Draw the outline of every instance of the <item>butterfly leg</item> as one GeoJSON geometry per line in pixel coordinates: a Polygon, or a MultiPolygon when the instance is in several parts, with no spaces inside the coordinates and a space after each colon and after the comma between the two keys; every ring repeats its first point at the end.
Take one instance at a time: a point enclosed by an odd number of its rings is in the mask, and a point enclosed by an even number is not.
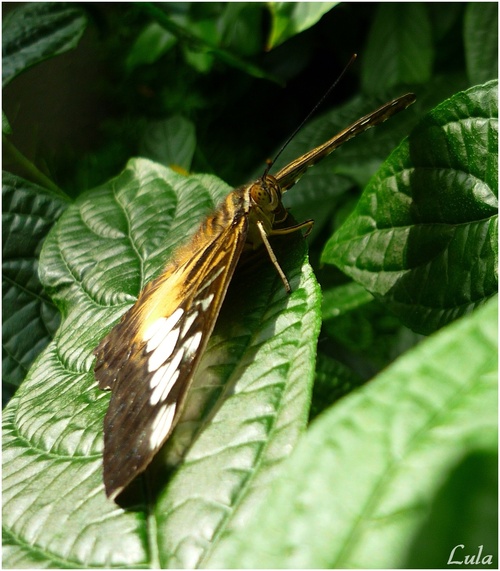
{"type": "Polygon", "coordinates": [[[284,285],[286,292],[289,293],[291,292],[291,288],[287,279],[273,251],[268,239],[266,231],[262,222],[259,219],[256,223],[258,229],[263,242],[265,246],[269,256],[281,279],[284,285]]]}
{"type": "Polygon", "coordinates": [[[268,235],[282,235],[289,234],[296,231],[299,231],[305,228],[306,229],[305,238],[309,234],[315,221],[310,220],[282,229],[272,229],[268,232],[266,232],[264,225],[259,219],[256,224],[263,242],[270,258],[280,277],[283,282],[287,294],[291,292],[291,288],[287,279],[279,263],[268,239],[268,235]]]}
{"type": "Polygon", "coordinates": [[[273,228],[269,233],[269,235],[283,235],[287,234],[304,229],[307,229],[303,237],[307,237],[310,233],[315,222],[311,219],[298,224],[284,228],[275,229],[273,228]]]}

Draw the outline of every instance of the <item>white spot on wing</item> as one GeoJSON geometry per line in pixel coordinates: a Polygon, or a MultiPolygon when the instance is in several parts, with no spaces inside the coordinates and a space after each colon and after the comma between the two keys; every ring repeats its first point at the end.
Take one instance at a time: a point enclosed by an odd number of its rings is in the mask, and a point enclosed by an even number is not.
{"type": "Polygon", "coordinates": [[[162,317],[159,318],[149,326],[144,334],[143,339],[147,344],[146,351],[149,352],[155,349],[164,339],[177,323],[185,311],[181,308],[177,308],[168,318],[162,317]]]}
{"type": "Polygon", "coordinates": [[[211,293],[205,299],[197,301],[197,305],[201,305],[203,311],[206,311],[209,306],[211,303],[214,297],[214,295],[215,294],[211,293]]]}
{"type": "Polygon", "coordinates": [[[183,357],[184,352],[183,350],[179,350],[174,357],[171,362],[158,369],[151,379],[150,382],[150,387],[154,389],[150,396],[150,404],[154,406],[155,405],[162,400],[165,400],[176,381],[179,375],[179,370],[178,368],[183,357]]]}
{"type": "Polygon", "coordinates": [[[191,326],[198,316],[198,311],[194,311],[184,320],[181,332],[181,336],[184,337],[187,333],[189,330],[191,326]]]}
{"type": "Polygon", "coordinates": [[[160,330],[162,330],[164,325],[167,320],[167,318],[163,317],[161,317],[151,324],[147,330],[146,331],[143,338],[144,341],[148,341],[155,336],[156,333],[160,330]]]}
{"type": "Polygon", "coordinates": [[[160,344],[151,355],[148,360],[148,372],[156,371],[172,354],[176,345],[180,332],[179,327],[169,332],[160,344]]]}
{"type": "Polygon", "coordinates": [[[177,368],[171,376],[168,383],[165,387],[164,390],[160,396],[160,401],[162,401],[166,400],[169,394],[177,380],[180,374],[180,370],[178,369],[177,368]]]}
{"type": "Polygon", "coordinates": [[[199,347],[202,336],[202,332],[198,330],[191,338],[187,340],[183,346],[185,353],[186,358],[190,358],[195,352],[199,347]]]}
{"type": "Polygon", "coordinates": [[[152,430],[149,439],[150,448],[155,449],[160,446],[170,429],[174,418],[176,407],[176,403],[174,402],[162,406],[158,412],[151,426],[152,430]]]}

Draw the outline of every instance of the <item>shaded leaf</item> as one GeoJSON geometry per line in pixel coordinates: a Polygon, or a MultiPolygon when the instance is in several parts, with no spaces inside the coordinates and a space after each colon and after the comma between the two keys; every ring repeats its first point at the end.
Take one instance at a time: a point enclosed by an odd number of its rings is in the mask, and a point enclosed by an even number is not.
{"type": "Polygon", "coordinates": [[[468,76],[471,84],[479,84],[498,77],[498,3],[476,3],[472,2],[467,5],[464,24],[464,34],[465,52],[468,76]]]}
{"type": "Polygon", "coordinates": [[[325,320],[340,316],[373,300],[373,296],[360,285],[354,282],[350,282],[327,290],[323,293],[322,310],[323,319],[325,320]]]}
{"type": "Polygon", "coordinates": [[[158,23],[154,22],[146,26],[137,38],[131,48],[126,60],[125,64],[128,70],[132,70],[141,65],[150,64],[155,62],[177,42],[175,36],[168,31],[163,29],[158,23]]]}
{"type": "Polygon", "coordinates": [[[4,111],[2,111],[2,134],[8,135],[12,134],[12,129],[10,125],[9,121],[4,111]]]}
{"type": "MultiPolygon", "coordinates": [[[[414,534],[425,521],[429,508],[448,475],[463,458],[474,452],[495,453],[497,444],[497,300],[492,300],[482,308],[426,340],[369,383],[344,398],[317,418],[292,455],[282,467],[282,477],[271,487],[266,503],[245,530],[221,542],[210,561],[210,567],[229,568],[401,568],[414,534]]],[[[445,542],[437,546],[430,567],[445,568],[450,552],[449,544],[445,542]]],[[[468,538],[455,535],[455,544],[466,543],[468,538]]],[[[452,521],[453,529],[464,528],[456,521],[452,521]]],[[[489,478],[494,493],[496,481],[489,478]]]]}
{"type": "Polygon", "coordinates": [[[260,3],[234,2],[230,2],[225,4],[223,13],[219,23],[222,45],[228,49],[233,50],[246,57],[254,56],[260,53],[262,49],[263,39],[263,23],[264,5],[260,3]]]}
{"type": "MultiPolygon", "coordinates": [[[[199,36],[192,31],[193,26],[180,25],[164,11],[159,6],[149,3],[144,3],[140,6],[163,27],[174,35],[186,48],[185,53],[187,55],[200,65],[204,58],[209,57],[213,57],[228,65],[255,77],[264,78],[277,83],[277,78],[269,74],[261,67],[243,59],[229,50],[223,49],[218,46],[211,41],[203,34],[199,36]]],[[[204,65],[209,65],[206,61],[204,65]]]]}
{"type": "Polygon", "coordinates": [[[140,146],[140,152],[142,156],[153,160],[165,166],[180,169],[187,173],[190,169],[192,160],[196,147],[196,136],[195,127],[192,122],[179,115],[171,118],[150,123],[143,134],[140,146]]]}
{"type": "Polygon", "coordinates": [[[334,263],[386,304],[403,322],[416,331],[428,333],[483,303],[497,292],[497,83],[491,82],[458,94],[439,106],[422,121],[409,138],[393,153],[367,187],[355,210],[342,227],[326,244],[322,257],[325,263],[334,263]]]}
{"type": "Polygon", "coordinates": [[[318,353],[316,368],[316,373],[313,391],[309,420],[312,420],[331,405],[363,383],[363,379],[353,371],[338,361],[322,353],[318,353]]]}
{"type": "MultiPolygon", "coordinates": [[[[403,326],[397,317],[388,312],[386,308],[376,300],[372,299],[370,303],[359,303],[350,307],[346,305],[341,313],[334,318],[330,318],[323,322],[322,332],[327,335],[334,344],[342,347],[342,357],[355,371],[365,379],[371,378],[378,372],[389,365],[395,358],[419,342],[422,337],[403,326]]],[[[354,297],[351,301],[358,301],[354,297]]]]}
{"type": "Polygon", "coordinates": [[[406,84],[423,84],[430,80],[434,55],[431,25],[427,11],[427,6],[423,3],[380,3],[370,31],[366,48],[362,54],[362,83],[364,93],[376,94],[380,92],[381,86],[385,90],[395,85],[406,84]]]}
{"type": "Polygon", "coordinates": [[[33,361],[51,340],[59,324],[59,313],[44,291],[38,276],[38,259],[43,241],[54,223],[59,217],[68,204],[40,187],[9,173],[4,172],[2,193],[3,205],[2,224],[3,250],[3,260],[2,264],[3,276],[2,298],[3,304],[3,372],[2,400],[5,404],[24,378],[33,361]]]}
{"type": "Polygon", "coordinates": [[[40,3],[27,3],[10,12],[4,19],[2,25],[2,78],[4,86],[20,73],[30,67],[44,60],[67,51],[76,47],[86,27],[86,17],[82,9],[74,5],[56,2],[42,2],[40,3]]]}
{"type": "Polygon", "coordinates": [[[438,566],[436,554],[442,554],[448,546],[450,555],[446,564],[451,560],[465,564],[465,556],[469,557],[469,567],[483,568],[489,566],[498,568],[498,453],[481,450],[468,453],[453,469],[433,500],[430,512],[421,525],[419,531],[415,536],[406,558],[401,566],[406,569],[413,568],[425,569],[438,566]],[[488,555],[493,557],[490,564],[485,559],[488,555]],[[476,558],[475,565],[470,559],[472,555],[476,558]],[[483,555],[476,559],[481,550],[483,555]]]}
{"type": "Polygon", "coordinates": [[[4,507],[3,521],[10,544],[3,565],[21,561],[29,567],[64,567],[163,566],[191,566],[200,564],[222,535],[242,526],[258,505],[283,458],[288,455],[305,426],[314,368],[315,344],[319,327],[319,303],[317,286],[307,263],[303,239],[278,244],[277,251],[294,290],[289,296],[271,264],[264,258],[259,268],[243,268],[233,284],[199,370],[185,414],[163,456],[159,455],[150,471],[136,481],[127,492],[122,508],[105,498],[102,480],[102,423],[110,395],[97,389],[92,370],[94,359],[92,351],[108,329],[134,301],[142,286],[159,272],[175,247],[194,231],[202,215],[227,193],[228,187],[212,176],[184,177],[144,159],[136,159],[117,178],[86,194],[67,210],[46,241],[41,258],[41,274],[46,287],[61,310],[64,318],[55,338],[37,362],[4,413],[3,495],[4,507]],[[194,438],[194,443],[175,472],[172,466],[194,438]]]}

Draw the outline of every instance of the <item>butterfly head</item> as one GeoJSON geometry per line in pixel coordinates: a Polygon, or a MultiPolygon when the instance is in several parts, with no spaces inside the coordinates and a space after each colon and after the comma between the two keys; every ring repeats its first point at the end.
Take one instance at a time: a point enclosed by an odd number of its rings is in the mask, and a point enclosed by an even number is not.
{"type": "Polygon", "coordinates": [[[250,195],[251,203],[256,206],[262,211],[267,212],[275,212],[280,208],[282,195],[280,187],[275,177],[269,174],[265,174],[251,185],[249,193],[250,195]]]}

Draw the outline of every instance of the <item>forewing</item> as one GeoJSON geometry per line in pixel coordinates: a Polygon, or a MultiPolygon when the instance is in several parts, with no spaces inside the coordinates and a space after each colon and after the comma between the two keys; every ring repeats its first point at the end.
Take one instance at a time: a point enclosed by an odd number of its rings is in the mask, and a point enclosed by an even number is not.
{"type": "Polygon", "coordinates": [[[101,388],[112,388],[112,395],[104,423],[104,481],[107,495],[114,498],[140,473],[144,470],[169,436],[179,419],[186,394],[201,356],[211,334],[223,300],[245,241],[248,221],[245,215],[231,221],[213,241],[206,236],[207,226],[201,229],[191,242],[194,252],[185,246],[182,256],[166,268],[165,272],[145,288],[135,304],[96,349],[97,360],[94,372],[101,388]]]}
{"type": "Polygon", "coordinates": [[[283,193],[293,186],[307,170],[347,141],[370,128],[375,126],[383,122],[393,115],[405,109],[415,101],[415,94],[409,93],[393,100],[383,105],[371,113],[361,118],[329,140],[293,161],[280,170],[275,177],[283,193]]]}

